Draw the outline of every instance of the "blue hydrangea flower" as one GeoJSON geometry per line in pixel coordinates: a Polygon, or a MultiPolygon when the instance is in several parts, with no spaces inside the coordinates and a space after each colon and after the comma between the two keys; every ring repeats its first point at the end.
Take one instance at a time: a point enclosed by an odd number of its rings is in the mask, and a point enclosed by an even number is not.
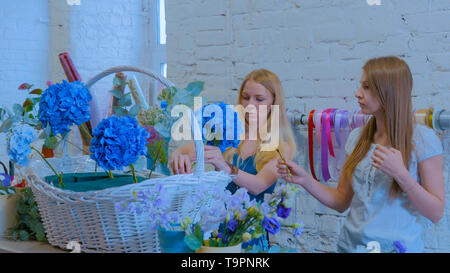
{"type": "Polygon", "coordinates": [[[78,81],[72,82],[63,81],[62,83],[54,84],[50,85],[42,94],[39,104],[39,118],[44,128],[50,125],[53,135],[60,134],[64,134],[70,131],[70,127],[74,124],[79,125],[89,120],[90,120],[90,107],[89,103],[92,99],[89,90],[85,88],[84,84],[78,81]]]}
{"type": "Polygon", "coordinates": [[[28,156],[32,153],[30,145],[36,138],[34,131],[34,128],[26,124],[13,128],[8,138],[7,147],[8,155],[11,161],[23,167],[28,166],[30,161],[28,156]]]}
{"type": "Polygon", "coordinates": [[[98,163],[98,165],[107,170],[112,170],[117,169],[122,170],[123,167],[135,163],[139,156],[145,156],[147,152],[147,139],[149,135],[145,128],[138,125],[137,121],[134,117],[126,116],[120,117],[112,116],[103,120],[93,131],[93,138],[89,150],[92,154],[89,156],[98,163]]]}
{"type": "Polygon", "coordinates": [[[240,141],[239,137],[244,133],[244,127],[238,113],[229,105],[222,102],[218,103],[216,102],[213,104],[204,105],[200,110],[195,113],[196,117],[199,122],[201,121],[201,128],[203,128],[202,136],[207,145],[211,145],[219,147],[222,153],[223,152],[230,147],[238,148],[240,141]],[[211,131],[212,135],[205,135],[205,131],[211,131]],[[221,119],[219,113],[221,109],[222,117],[221,119]],[[223,130],[220,130],[221,126],[223,130]]]}
{"type": "Polygon", "coordinates": [[[262,225],[268,232],[272,234],[276,234],[280,229],[280,225],[279,221],[275,218],[274,217],[272,218],[264,217],[262,224],[262,225]]]}

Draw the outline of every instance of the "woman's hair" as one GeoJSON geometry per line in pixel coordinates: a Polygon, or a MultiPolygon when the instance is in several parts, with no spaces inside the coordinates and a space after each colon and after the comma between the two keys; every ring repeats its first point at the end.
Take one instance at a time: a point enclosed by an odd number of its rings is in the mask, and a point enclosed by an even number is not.
{"type": "MultiPolygon", "coordinates": [[[[239,92],[238,103],[242,106],[242,95],[245,85],[248,81],[252,81],[262,85],[273,95],[273,105],[279,105],[279,141],[278,146],[283,156],[289,159],[293,159],[296,151],[296,146],[293,132],[286,115],[285,99],[284,90],[278,77],[271,71],[264,69],[259,69],[251,72],[247,75],[241,85],[239,92]]],[[[261,150],[261,140],[258,136],[258,147],[255,156],[255,165],[257,171],[261,170],[267,162],[277,157],[277,153],[275,150],[271,151],[265,151],[261,150]]],[[[225,153],[224,156],[227,161],[231,161],[234,154],[238,153],[238,159],[240,159],[240,149],[245,140],[239,144],[238,149],[232,148],[228,149],[225,153]]],[[[271,113],[269,113],[265,126],[267,126],[267,132],[270,137],[271,134],[271,113]]]]}
{"type": "MultiPolygon", "coordinates": [[[[396,57],[385,57],[375,58],[367,61],[363,68],[368,84],[370,90],[376,97],[379,101],[384,120],[385,130],[390,146],[400,151],[402,154],[404,165],[408,168],[411,158],[411,153],[414,147],[412,143],[413,127],[413,123],[412,100],[411,95],[413,83],[412,75],[408,66],[405,61],[396,57]]],[[[342,178],[351,181],[355,167],[365,156],[369,150],[373,141],[376,128],[376,121],[373,116],[364,127],[360,136],[352,153],[347,157],[341,173],[342,178]]],[[[392,185],[390,192],[390,198],[401,194],[401,189],[394,179],[392,185]]]]}

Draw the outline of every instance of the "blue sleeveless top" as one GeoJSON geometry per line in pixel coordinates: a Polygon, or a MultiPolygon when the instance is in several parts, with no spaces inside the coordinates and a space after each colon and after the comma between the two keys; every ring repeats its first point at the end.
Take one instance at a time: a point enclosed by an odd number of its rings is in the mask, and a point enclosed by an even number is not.
{"type": "MultiPolygon", "coordinates": [[[[239,160],[242,162],[238,162],[238,154],[234,154],[233,156],[233,160],[232,164],[237,167],[241,170],[250,174],[256,175],[257,173],[256,166],[254,160],[254,155],[248,157],[244,160],[239,160]]],[[[257,202],[261,201],[262,203],[264,200],[264,195],[267,194],[272,194],[274,190],[276,183],[276,182],[268,188],[263,192],[257,195],[254,195],[249,193],[250,199],[251,200],[256,199],[257,202]]],[[[237,186],[233,181],[227,185],[226,189],[230,191],[233,195],[239,188],[239,186],[237,186]]]]}
{"type": "MultiPolygon", "coordinates": [[[[257,174],[256,166],[254,160],[255,155],[247,157],[245,160],[239,160],[242,162],[238,162],[238,154],[233,155],[233,160],[232,164],[237,167],[241,170],[248,173],[255,175],[257,174]]],[[[257,247],[261,251],[267,252],[269,249],[268,233],[267,232],[259,238],[254,239],[242,244],[242,249],[247,249],[250,247],[257,247]]],[[[272,194],[276,185],[276,182],[268,188],[263,192],[257,195],[255,195],[248,193],[250,197],[250,200],[256,199],[257,202],[264,202],[264,194],[272,194]]],[[[240,188],[232,181],[227,185],[226,189],[229,190],[233,194],[240,188]]]]}

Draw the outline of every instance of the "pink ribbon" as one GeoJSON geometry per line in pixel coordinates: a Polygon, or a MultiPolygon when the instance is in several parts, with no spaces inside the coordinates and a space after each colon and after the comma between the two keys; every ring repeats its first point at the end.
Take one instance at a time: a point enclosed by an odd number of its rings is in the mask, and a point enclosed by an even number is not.
{"type": "Polygon", "coordinates": [[[329,116],[329,112],[332,109],[327,109],[326,111],[322,113],[321,120],[321,150],[321,163],[322,175],[325,182],[329,180],[331,177],[328,168],[328,147],[327,126],[327,116],[329,116]]]}
{"type": "Polygon", "coordinates": [[[314,113],[313,117],[315,129],[317,143],[320,144],[321,142],[321,122],[322,116],[324,111],[322,110],[318,110],[314,113]]]}

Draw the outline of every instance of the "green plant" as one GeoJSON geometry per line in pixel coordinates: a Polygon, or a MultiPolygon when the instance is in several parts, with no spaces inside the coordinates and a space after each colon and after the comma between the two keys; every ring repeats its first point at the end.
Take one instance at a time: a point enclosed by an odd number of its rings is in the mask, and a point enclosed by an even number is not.
{"type": "Polygon", "coordinates": [[[11,230],[12,235],[15,240],[27,241],[28,240],[47,241],[45,234],[45,230],[42,223],[39,209],[37,203],[31,190],[31,188],[25,188],[23,189],[17,190],[16,194],[20,195],[17,202],[16,215],[18,221],[16,225],[11,230]]]}

